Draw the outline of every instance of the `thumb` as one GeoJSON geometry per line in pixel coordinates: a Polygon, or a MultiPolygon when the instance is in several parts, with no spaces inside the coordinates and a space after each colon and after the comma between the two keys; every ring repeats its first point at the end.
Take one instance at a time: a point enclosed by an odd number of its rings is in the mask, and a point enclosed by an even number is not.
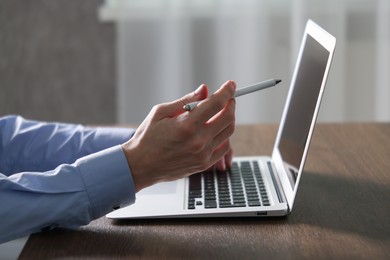
{"type": "Polygon", "coordinates": [[[204,84],[200,85],[195,91],[186,95],[181,98],[171,102],[166,105],[165,110],[168,116],[175,116],[184,112],[183,106],[189,103],[202,100],[208,97],[208,87],[204,84]]]}

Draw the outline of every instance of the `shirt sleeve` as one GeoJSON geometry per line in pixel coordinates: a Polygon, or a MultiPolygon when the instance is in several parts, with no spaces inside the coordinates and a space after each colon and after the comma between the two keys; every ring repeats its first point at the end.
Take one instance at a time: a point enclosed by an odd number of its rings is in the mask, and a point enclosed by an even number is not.
{"type": "Polygon", "coordinates": [[[134,131],[129,129],[102,128],[96,129],[73,125],[29,121],[19,117],[0,118],[0,243],[48,228],[59,227],[74,227],[84,225],[118,207],[134,203],[135,199],[135,191],[132,176],[125,156],[120,144],[126,141],[133,135],[134,131]]]}
{"type": "Polygon", "coordinates": [[[106,127],[92,128],[80,125],[51,122],[42,122],[27,120],[19,116],[7,116],[0,119],[0,172],[6,175],[24,171],[37,171],[42,172],[51,170],[64,163],[73,163],[77,159],[95,152],[123,143],[131,138],[135,131],[134,129],[122,128],[110,128],[106,127]]]}

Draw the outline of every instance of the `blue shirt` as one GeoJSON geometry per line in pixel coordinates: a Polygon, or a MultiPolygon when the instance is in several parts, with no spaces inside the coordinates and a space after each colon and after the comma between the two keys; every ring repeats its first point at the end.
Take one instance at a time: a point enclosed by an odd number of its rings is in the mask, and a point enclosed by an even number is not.
{"type": "Polygon", "coordinates": [[[46,123],[26,120],[17,116],[0,117],[0,243],[46,229],[57,227],[75,227],[87,224],[91,221],[102,216],[118,207],[134,203],[135,199],[135,189],[131,173],[123,151],[120,145],[131,138],[134,133],[134,129],[114,128],[89,128],[78,125],[55,123],[46,123]]]}

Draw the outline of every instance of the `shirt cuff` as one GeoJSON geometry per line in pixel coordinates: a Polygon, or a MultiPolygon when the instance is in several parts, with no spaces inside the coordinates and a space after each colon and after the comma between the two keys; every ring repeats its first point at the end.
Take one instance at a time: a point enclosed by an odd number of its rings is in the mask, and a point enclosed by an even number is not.
{"type": "Polygon", "coordinates": [[[118,145],[84,157],[76,161],[76,163],[79,167],[86,189],[89,198],[91,219],[96,219],[106,214],[119,207],[128,205],[135,202],[135,191],[134,182],[125,155],[121,146],[118,145]]]}

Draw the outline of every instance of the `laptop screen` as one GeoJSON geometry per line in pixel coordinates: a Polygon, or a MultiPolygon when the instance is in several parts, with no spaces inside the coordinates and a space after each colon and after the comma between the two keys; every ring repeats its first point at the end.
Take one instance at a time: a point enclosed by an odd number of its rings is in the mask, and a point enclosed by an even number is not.
{"type": "Polygon", "coordinates": [[[316,109],[318,99],[323,82],[330,54],[328,50],[324,48],[321,44],[308,34],[302,50],[298,72],[296,71],[294,87],[293,91],[290,95],[290,102],[286,112],[284,126],[280,137],[279,150],[287,172],[291,188],[295,191],[298,174],[298,170],[301,164],[304,154],[306,144],[316,109]]]}

